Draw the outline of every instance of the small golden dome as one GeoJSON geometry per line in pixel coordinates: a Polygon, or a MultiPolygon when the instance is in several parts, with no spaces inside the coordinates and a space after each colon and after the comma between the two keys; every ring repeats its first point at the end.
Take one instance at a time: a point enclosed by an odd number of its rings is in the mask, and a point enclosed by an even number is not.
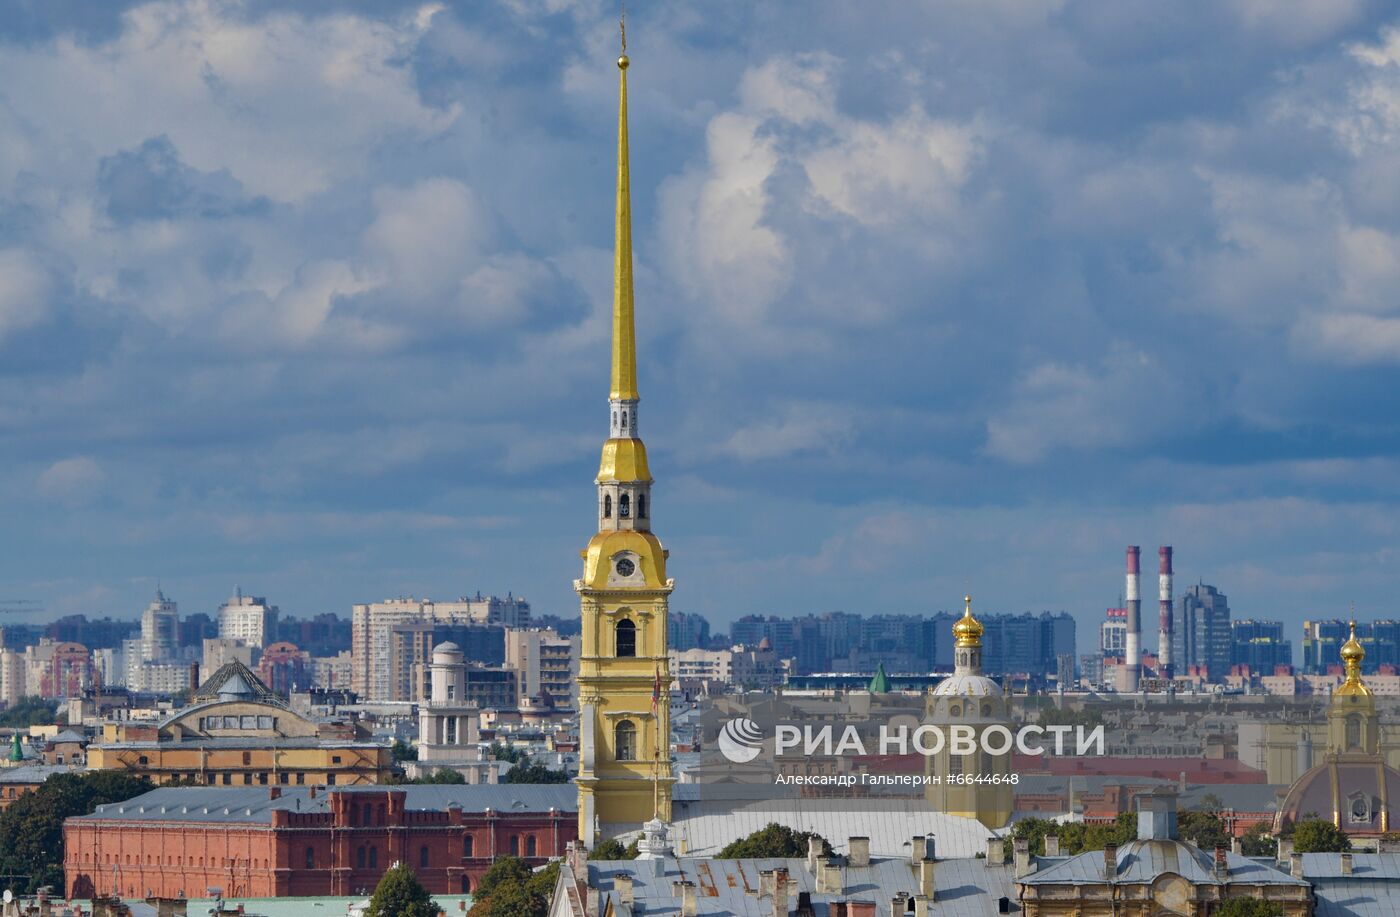
{"type": "Polygon", "coordinates": [[[969,594],[965,599],[965,612],[963,617],[953,626],[956,647],[980,647],[984,628],[973,616],[971,610],[971,599],[969,594]]]}
{"type": "Polygon", "coordinates": [[[1343,661],[1348,663],[1354,661],[1358,664],[1365,659],[1365,649],[1357,639],[1355,633],[1355,620],[1350,623],[1350,631],[1349,638],[1340,649],[1340,656],[1343,661]]]}

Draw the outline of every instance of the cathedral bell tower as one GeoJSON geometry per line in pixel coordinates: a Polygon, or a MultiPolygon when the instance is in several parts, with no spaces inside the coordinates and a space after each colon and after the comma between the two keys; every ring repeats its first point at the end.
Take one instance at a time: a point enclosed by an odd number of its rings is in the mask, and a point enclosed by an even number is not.
{"type": "Polygon", "coordinates": [[[672,782],[669,740],[668,598],[674,587],[666,572],[667,552],[652,531],[651,477],[644,444],[639,435],[627,120],[627,59],[624,33],[620,70],[611,381],[608,409],[609,438],[604,443],[597,478],[597,531],[583,552],[583,576],[573,584],[581,599],[582,632],[579,676],[581,757],[578,787],[579,837],[590,845],[654,818],[670,821],[672,782]]]}

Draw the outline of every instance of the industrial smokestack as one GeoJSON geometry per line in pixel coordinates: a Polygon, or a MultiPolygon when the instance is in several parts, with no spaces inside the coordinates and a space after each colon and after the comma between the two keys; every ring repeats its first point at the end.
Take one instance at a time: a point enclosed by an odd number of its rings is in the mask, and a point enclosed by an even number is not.
{"type": "Polygon", "coordinates": [[[1136,693],[1139,689],[1141,670],[1141,637],[1139,580],[1140,576],[1140,546],[1128,546],[1126,553],[1126,585],[1125,590],[1126,626],[1124,661],[1117,680],[1119,693],[1136,693]]]}
{"type": "Polygon", "coordinates": [[[1162,676],[1169,679],[1173,676],[1173,666],[1171,658],[1173,583],[1173,547],[1162,545],[1159,549],[1159,663],[1162,676]]]}

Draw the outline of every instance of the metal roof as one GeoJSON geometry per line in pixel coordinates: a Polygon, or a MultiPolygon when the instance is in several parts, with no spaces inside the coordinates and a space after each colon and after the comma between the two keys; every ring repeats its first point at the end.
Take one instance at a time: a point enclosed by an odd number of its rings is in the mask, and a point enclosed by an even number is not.
{"type": "Polygon", "coordinates": [[[908,854],[911,836],[935,834],[939,857],[972,857],[986,850],[986,839],[997,835],[974,819],[932,811],[919,800],[871,798],[854,799],[750,798],[746,789],[741,798],[703,798],[686,801],[673,799],[673,835],[684,856],[714,856],[728,843],[774,823],[798,830],[816,832],[837,848],[844,848],[850,836],[870,837],[872,855],[893,857],[908,854]]]}
{"type": "Polygon", "coordinates": [[[0,768],[0,784],[21,784],[42,783],[52,776],[64,773],[77,772],[73,767],[62,765],[28,764],[10,768],[0,768]]]}
{"type": "Polygon", "coordinates": [[[1391,917],[1400,912],[1400,887],[1393,881],[1371,878],[1346,878],[1342,879],[1325,879],[1314,882],[1314,895],[1316,903],[1315,917],[1391,917]]]}
{"type": "MultiPolygon", "coordinates": [[[[1114,882],[1151,883],[1162,874],[1169,873],[1179,875],[1194,884],[1222,884],[1213,872],[1214,856],[1188,843],[1177,840],[1143,840],[1139,839],[1119,847],[1116,856],[1114,882]]],[[[1025,877],[1021,881],[1028,885],[1091,884],[1104,882],[1104,852],[1097,850],[1078,854],[1025,877]]],[[[1240,884],[1303,885],[1308,883],[1254,859],[1227,852],[1228,883],[1240,884]]]]}
{"type": "MultiPolygon", "coordinates": [[[[1350,855],[1352,860],[1352,877],[1369,879],[1400,880],[1400,853],[1355,853],[1350,855]]],[[[1341,853],[1301,853],[1304,875],[1310,879],[1343,878],[1341,853]]]]}
{"type": "MultiPolygon", "coordinates": [[[[662,876],[652,874],[652,862],[645,860],[589,862],[587,883],[609,895],[616,891],[615,876],[629,873],[633,878],[634,915],[678,914],[681,902],[672,884],[684,880],[697,884],[697,917],[767,917],[771,912],[771,897],[758,895],[761,871],[786,868],[790,879],[789,907],[796,908],[799,893],[810,893],[815,917],[828,917],[832,901],[876,902],[878,913],[887,913],[892,898],[901,893],[913,895],[918,888],[918,874],[907,857],[872,860],[870,867],[840,866],[841,892],[817,892],[815,879],[805,859],[667,859],[662,862],[662,876]]],[[[930,917],[988,917],[999,914],[999,898],[1006,897],[1017,910],[1011,865],[989,866],[984,859],[938,860],[935,869],[936,894],[929,908],[930,917]]]]}
{"type": "Polygon", "coordinates": [[[376,785],[320,788],[302,787],[281,787],[278,798],[273,799],[269,787],[163,787],[121,803],[102,804],[94,813],[80,818],[98,820],[173,822],[228,822],[270,824],[273,811],[320,813],[329,812],[329,796],[338,793],[380,793],[400,790],[406,794],[405,806],[408,811],[445,811],[454,805],[468,812],[482,812],[489,808],[499,813],[518,812],[546,813],[551,809],[565,813],[577,812],[575,789],[568,785],[517,785],[477,784],[473,785],[376,785]]]}

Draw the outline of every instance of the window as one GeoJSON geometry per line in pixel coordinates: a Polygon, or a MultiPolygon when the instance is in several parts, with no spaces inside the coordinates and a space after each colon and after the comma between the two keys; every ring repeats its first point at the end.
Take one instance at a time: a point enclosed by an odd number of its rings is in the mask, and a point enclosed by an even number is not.
{"type": "Polygon", "coordinates": [[[535,857],[537,854],[537,840],[534,834],[526,837],[525,854],[528,857],[535,857]]]}
{"type": "Polygon", "coordinates": [[[630,514],[630,496],[625,493],[620,495],[619,500],[619,518],[629,518],[630,514]]]}
{"type": "Polygon", "coordinates": [[[366,848],[362,846],[358,848],[357,855],[357,867],[363,869],[366,865],[366,848]]]}
{"type": "Polygon", "coordinates": [[[638,518],[647,518],[646,495],[639,495],[637,501],[637,514],[638,518]]]}
{"type": "Polygon", "coordinates": [[[606,518],[612,518],[612,498],[610,494],[604,496],[603,517],[606,518]]]}
{"type": "Polygon", "coordinates": [[[452,701],[456,699],[456,692],[455,690],[456,686],[453,682],[446,685],[446,698],[448,701],[452,701]]]}
{"type": "Polygon", "coordinates": [[[369,867],[372,869],[377,868],[378,862],[377,848],[372,847],[369,851],[369,867]]]}
{"type": "Polygon", "coordinates": [[[621,415],[621,428],[626,429],[628,425],[628,415],[626,411],[623,411],[621,415]]]}
{"type": "Polygon", "coordinates": [[[623,619],[617,623],[615,631],[616,641],[616,657],[633,657],[637,656],[636,633],[635,623],[628,619],[623,619]]]}
{"type": "Polygon", "coordinates": [[[519,835],[512,835],[509,840],[509,855],[518,857],[520,844],[519,843],[519,835]]]}
{"type": "Polygon", "coordinates": [[[337,775],[334,773],[329,773],[326,777],[327,785],[336,785],[336,779],[337,775]]]}
{"type": "Polygon", "coordinates": [[[351,805],[350,814],[350,825],[358,825],[360,821],[360,810],[358,804],[351,805]]]}
{"type": "Polygon", "coordinates": [[[340,764],[342,760],[340,756],[332,756],[332,764],[340,764]]]}
{"type": "Polygon", "coordinates": [[[244,767],[251,766],[251,752],[242,752],[242,763],[244,767]]]}
{"type": "Polygon", "coordinates": [[[636,725],[629,720],[622,720],[615,726],[615,758],[619,761],[636,761],[636,725]]]}
{"type": "Polygon", "coordinates": [[[296,775],[295,781],[297,785],[304,785],[305,781],[305,773],[299,771],[296,775]]]}
{"type": "Polygon", "coordinates": [[[446,744],[455,744],[457,740],[457,723],[455,717],[449,717],[446,722],[445,740],[446,744]]]}
{"type": "Polygon", "coordinates": [[[308,846],[305,851],[305,867],[307,870],[311,870],[315,869],[315,852],[314,848],[308,846]]]}
{"type": "Polygon", "coordinates": [[[1346,723],[1346,745],[1349,750],[1359,749],[1361,746],[1361,725],[1360,718],[1356,716],[1348,716],[1346,723]]]}
{"type": "Polygon", "coordinates": [[[426,845],[420,848],[420,853],[419,862],[420,868],[427,868],[429,865],[429,849],[426,845]]]}
{"type": "Polygon", "coordinates": [[[223,785],[231,785],[232,781],[232,773],[226,772],[222,774],[222,781],[223,785]]]}
{"type": "Polygon", "coordinates": [[[463,858],[470,858],[474,856],[474,836],[469,834],[464,836],[463,841],[463,858]]]}

